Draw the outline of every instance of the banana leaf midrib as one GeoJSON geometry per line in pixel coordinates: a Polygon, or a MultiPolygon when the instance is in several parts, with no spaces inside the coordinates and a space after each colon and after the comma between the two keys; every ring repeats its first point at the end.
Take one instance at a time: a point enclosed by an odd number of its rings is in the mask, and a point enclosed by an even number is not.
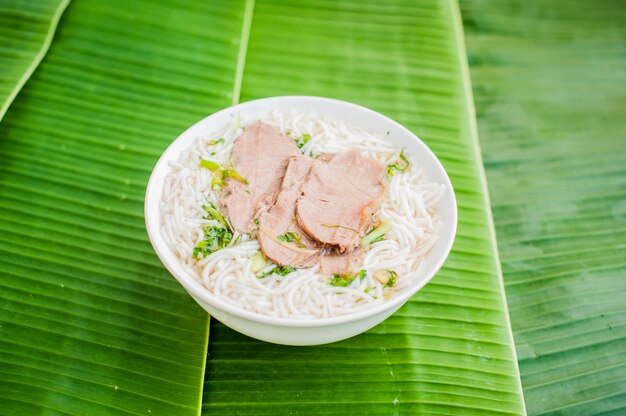
{"type": "MultiPolygon", "coordinates": [[[[13,80],[13,87],[4,97],[0,96],[0,122],[1,122],[9,107],[15,98],[31,76],[47,52],[52,42],[52,40],[61,16],[69,4],[70,0],[58,0],[56,10],[50,18],[48,29],[39,49],[34,55],[25,51],[22,54],[32,56],[30,64],[23,68],[23,72],[19,78],[13,80]]],[[[35,20],[40,19],[40,15],[27,13],[35,20]]]]}

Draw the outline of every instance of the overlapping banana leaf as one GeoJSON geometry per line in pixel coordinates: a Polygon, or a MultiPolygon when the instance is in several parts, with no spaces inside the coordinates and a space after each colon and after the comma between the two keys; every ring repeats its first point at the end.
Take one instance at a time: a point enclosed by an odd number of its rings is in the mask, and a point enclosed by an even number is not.
{"type": "Polygon", "coordinates": [[[594,2],[560,1],[539,2],[487,0],[461,0],[467,35],[472,78],[478,114],[478,121],[506,286],[527,406],[530,414],[589,415],[626,415],[626,9],[623,2],[604,0],[594,2]]]}
{"type": "Polygon", "coordinates": [[[33,72],[45,54],[50,44],[59,19],[70,0],[32,0],[27,2],[16,0],[2,0],[0,4],[0,120],[19,91],[33,72]]]}
{"type": "Polygon", "coordinates": [[[204,393],[204,412],[225,414],[346,413],[371,414],[521,414],[523,406],[477,146],[460,20],[455,3],[446,1],[338,2],[331,1],[279,2],[213,2],[205,4],[79,0],[71,4],[48,56],[0,125],[0,249],[2,264],[0,307],[0,397],[6,404],[0,414],[194,414],[198,412],[207,334],[207,318],[164,271],[150,249],[143,231],[141,201],[149,170],[167,143],[188,125],[204,115],[237,100],[282,94],[326,95],[351,100],[377,109],[408,125],[434,149],[452,176],[460,207],[459,236],[451,259],[432,283],[391,319],[368,333],[344,342],[317,348],[284,348],[251,340],[214,322],[204,393]]]}
{"type": "Polygon", "coordinates": [[[205,115],[232,103],[243,14],[243,1],[212,4],[148,0],[118,1],[81,0],[71,3],[63,17],[50,52],[10,108],[0,126],[0,415],[198,415],[205,361],[209,319],[162,267],[149,245],[143,221],[143,197],[149,173],[160,153],[177,134],[205,115]]]}
{"type": "Polygon", "coordinates": [[[477,152],[471,97],[460,22],[455,5],[448,1],[304,1],[300,2],[256,0],[241,93],[242,100],[281,94],[305,94],[335,97],[370,106],[406,124],[431,146],[450,172],[460,206],[459,232],[455,247],[445,267],[431,283],[394,316],[366,334],[339,343],[317,347],[284,347],[258,342],[238,334],[216,322],[212,323],[203,407],[206,415],[349,414],[385,415],[398,414],[522,414],[523,407],[515,359],[485,196],[481,162],[477,152]]]}

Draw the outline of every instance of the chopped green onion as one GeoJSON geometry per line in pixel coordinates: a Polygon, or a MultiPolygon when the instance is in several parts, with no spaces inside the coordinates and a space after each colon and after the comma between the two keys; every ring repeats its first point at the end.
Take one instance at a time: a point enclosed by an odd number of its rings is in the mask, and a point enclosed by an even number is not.
{"type": "Polygon", "coordinates": [[[210,170],[211,171],[215,171],[220,168],[220,165],[216,162],[204,159],[201,159],[200,164],[200,166],[210,170]]]}
{"type": "Polygon", "coordinates": [[[393,164],[388,165],[387,168],[387,174],[390,176],[394,176],[396,172],[404,172],[409,166],[409,162],[405,155],[404,154],[404,148],[399,154],[399,160],[398,160],[393,164]]]}
{"type": "Polygon", "coordinates": [[[247,185],[248,185],[248,181],[237,172],[236,170],[232,169],[223,169],[222,172],[224,178],[233,178],[247,185]]]}
{"type": "Polygon", "coordinates": [[[301,241],[301,237],[300,233],[296,232],[287,232],[283,234],[278,236],[277,235],[277,239],[281,241],[288,242],[295,242],[298,247],[302,248],[306,247],[301,241]]]}
{"type": "Polygon", "coordinates": [[[259,251],[252,257],[252,261],[250,269],[255,274],[259,272],[266,266],[267,262],[264,257],[261,251],[259,251]]]}
{"type": "Polygon", "coordinates": [[[276,237],[282,241],[291,242],[296,241],[300,239],[300,237],[299,233],[295,232],[287,232],[283,234],[276,237]]]}
{"type": "Polygon", "coordinates": [[[396,283],[397,277],[397,273],[393,271],[389,270],[381,270],[374,274],[374,278],[382,284],[383,284],[383,288],[387,288],[391,287],[396,283]]]}
{"type": "Polygon", "coordinates": [[[202,230],[204,235],[204,239],[198,243],[194,249],[192,254],[194,258],[202,257],[203,258],[214,252],[227,246],[231,243],[233,237],[233,233],[231,228],[224,218],[212,204],[208,206],[203,206],[203,208],[208,214],[203,218],[205,219],[219,222],[216,224],[206,224],[202,225],[202,230]]]}
{"type": "Polygon", "coordinates": [[[405,166],[404,165],[404,170],[409,167],[410,164],[407,158],[404,154],[404,149],[402,149],[399,155],[400,159],[404,162],[405,166]]]}
{"type": "Polygon", "coordinates": [[[278,266],[262,274],[257,276],[257,278],[264,278],[270,275],[275,274],[281,276],[285,276],[297,270],[295,269],[297,268],[289,266],[285,265],[286,266],[278,266]]]}
{"type": "Polygon", "coordinates": [[[211,188],[220,187],[222,187],[225,183],[223,180],[223,173],[221,170],[217,170],[213,172],[213,174],[211,184],[211,188]]]}
{"type": "Polygon", "coordinates": [[[220,138],[217,140],[210,140],[208,143],[208,145],[213,146],[211,145],[215,145],[226,142],[224,138],[220,138]]]}
{"type": "Polygon", "coordinates": [[[371,241],[370,244],[381,241],[385,241],[383,240],[385,239],[383,235],[380,236],[371,241]]]}
{"type": "Polygon", "coordinates": [[[222,187],[225,183],[223,179],[228,178],[233,178],[247,185],[248,185],[248,181],[242,176],[234,169],[230,168],[226,168],[220,167],[219,163],[209,160],[201,159],[200,166],[208,169],[213,172],[212,187],[218,186],[222,187]]]}
{"type": "Polygon", "coordinates": [[[255,218],[254,217],[254,222],[257,226],[259,223],[259,217],[255,218]]]}
{"type": "Polygon", "coordinates": [[[230,231],[232,231],[231,227],[225,219],[213,204],[207,206],[203,206],[203,208],[209,215],[204,219],[216,220],[220,222],[224,227],[230,231]]]}
{"type": "Polygon", "coordinates": [[[301,149],[310,141],[311,137],[311,135],[309,134],[303,134],[302,136],[296,139],[296,145],[301,149]]]}
{"type": "Polygon", "coordinates": [[[204,225],[202,228],[204,235],[204,240],[200,241],[193,251],[193,257],[196,258],[200,257],[203,258],[214,252],[227,246],[232,241],[232,233],[219,225],[204,225]]]}
{"type": "Polygon", "coordinates": [[[349,274],[351,273],[343,274],[335,274],[329,283],[333,286],[342,287],[346,287],[350,285],[356,278],[363,280],[367,276],[367,272],[364,270],[362,270],[356,274],[349,274]]]}
{"type": "Polygon", "coordinates": [[[282,241],[290,242],[299,241],[301,237],[299,233],[297,232],[287,232],[283,234],[276,237],[282,241]]]}
{"type": "Polygon", "coordinates": [[[361,241],[361,246],[366,246],[375,242],[380,241],[384,239],[384,235],[391,229],[391,220],[386,220],[380,224],[375,228],[366,234],[366,235],[361,241]]]}
{"type": "Polygon", "coordinates": [[[279,239],[270,231],[261,226],[260,225],[259,231],[266,235],[277,243],[293,251],[305,254],[313,254],[319,252],[315,249],[307,249],[303,247],[305,246],[300,247],[286,242],[279,239]]]}
{"type": "Polygon", "coordinates": [[[353,275],[347,275],[335,274],[329,283],[333,286],[340,287],[346,287],[350,285],[355,278],[355,276],[353,275]]]}

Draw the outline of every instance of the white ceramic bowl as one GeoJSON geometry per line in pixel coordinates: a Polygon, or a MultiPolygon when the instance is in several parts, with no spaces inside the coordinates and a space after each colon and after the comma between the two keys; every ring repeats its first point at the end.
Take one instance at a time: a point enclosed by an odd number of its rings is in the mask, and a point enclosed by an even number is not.
{"type": "Polygon", "coordinates": [[[156,164],[148,184],[145,201],[145,219],[149,238],[157,254],[165,266],[195,300],[216,319],[235,330],[252,337],[269,342],[291,345],[311,345],[328,343],[345,339],[366,331],[383,321],[397,310],[432,278],[444,263],[452,247],[457,227],[457,206],[451,183],[442,165],[430,149],[410,131],[395,121],[374,111],[355,104],[327,98],[300,96],[287,96],[261,99],[233,106],[206,117],[181,134],[167,149],[156,164]],[[445,185],[446,191],[440,203],[438,212],[443,223],[438,232],[438,241],[428,256],[421,274],[410,289],[400,292],[385,302],[354,314],[337,317],[303,321],[292,319],[270,317],[243,310],[222,300],[203,287],[197,279],[182,268],[177,257],[167,245],[160,233],[161,216],[159,206],[165,178],[169,170],[169,162],[178,160],[180,154],[192,144],[196,137],[217,130],[231,122],[234,115],[241,114],[252,117],[261,116],[272,110],[296,110],[300,112],[315,112],[322,116],[328,116],[354,126],[358,126],[387,137],[396,145],[415,157],[430,181],[445,185]]]}

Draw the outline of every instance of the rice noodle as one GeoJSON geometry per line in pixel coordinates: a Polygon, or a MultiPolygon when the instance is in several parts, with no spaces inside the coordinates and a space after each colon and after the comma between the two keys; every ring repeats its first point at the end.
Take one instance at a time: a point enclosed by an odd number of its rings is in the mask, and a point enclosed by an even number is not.
{"type": "MultiPolygon", "coordinates": [[[[241,132],[241,127],[258,119],[236,120],[221,130],[197,138],[194,144],[182,153],[178,161],[172,163],[166,179],[160,207],[162,220],[161,232],[165,240],[184,266],[212,293],[242,309],[273,317],[300,319],[313,319],[344,315],[383,301],[395,292],[407,289],[418,274],[424,258],[436,243],[440,220],[437,214],[437,206],[445,190],[443,185],[429,182],[415,160],[408,154],[409,168],[389,178],[385,197],[376,216],[379,221],[390,220],[391,228],[382,241],[373,243],[363,250],[362,262],[356,270],[367,270],[367,275],[362,281],[357,278],[347,287],[336,287],[329,284],[330,276],[322,274],[318,265],[308,269],[300,269],[286,276],[273,275],[260,279],[251,271],[252,258],[259,250],[259,243],[249,235],[235,232],[230,246],[215,252],[203,259],[192,258],[193,249],[204,237],[201,226],[211,222],[203,218],[207,213],[202,207],[211,203],[219,207],[219,191],[211,190],[211,172],[199,166],[201,157],[223,164],[228,162],[234,140],[241,132]],[[378,270],[394,270],[398,276],[395,287],[385,289],[373,276],[378,270]],[[219,138],[225,138],[223,142],[212,144],[219,138]]],[[[273,112],[262,118],[263,122],[273,125],[294,139],[310,133],[311,139],[301,150],[308,155],[334,154],[354,149],[385,164],[394,163],[400,150],[383,137],[312,113],[306,114],[273,112]]],[[[263,271],[269,271],[274,265],[268,264],[263,271]]]]}

